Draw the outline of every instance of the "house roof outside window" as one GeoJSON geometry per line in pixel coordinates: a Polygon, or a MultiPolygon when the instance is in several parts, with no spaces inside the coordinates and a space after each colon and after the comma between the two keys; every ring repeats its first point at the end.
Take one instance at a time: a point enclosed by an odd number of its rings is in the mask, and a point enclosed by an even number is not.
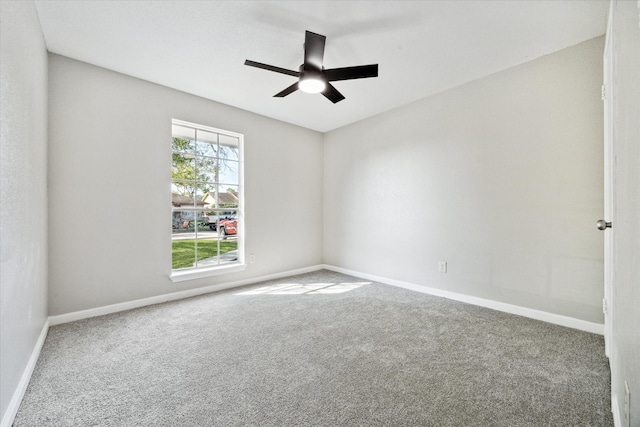
{"type": "MultiPolygon", "coordinates": [[[[192,197],[181,195],[176,193],[172,193],[172,205],[175,207],[184,207],[182,206],[190,207],[194,206],[194,200],[192,197]]],[[[196,201],[195,206],[200,207],[205,206],[206,203],[203,201],[196,201]]]]}
{"type": "MultiPolygon", "coordinates": [[[[237,207],[239,202],[236,194],[232,192],[221,192],[218,196],[218,202],[219,206],[226,206],[233,207],[231,206],[237,207]]],[[[209,192],[202,199],[204,204],[209,207],[215,207],[216,193],[214,192],[209,192]]]]}

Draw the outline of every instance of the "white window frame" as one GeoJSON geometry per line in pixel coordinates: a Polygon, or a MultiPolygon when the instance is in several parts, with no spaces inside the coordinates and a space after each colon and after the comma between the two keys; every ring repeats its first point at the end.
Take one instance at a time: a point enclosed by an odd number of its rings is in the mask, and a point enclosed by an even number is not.
{"type": "MultiPolygon", "coordinates": [[[[177,119],[172,119],[171,124],[181,126],[187,127],[228,136],[238,139],[238,206],[237,210],[238,226],[237,236],[238,254],[238,261],[232,263],[213,266],[188,268],[175,270],[172,268],[169,276],[172,282],[178,282],[238,272],[242,271],[246,269],[244,240],[245,242],[244,199],[244,135],[242,134],[177,119]]],[[[194,216],[198,216],[195,212],[206,210],[211,211],[216,209],[172,207],[171,212],[171,220],[173,220],[173,211],[194,211],[194,216]]],[[[168,247],[172,248],[172,236],[169,236],[170,243],[168,247]]]]}

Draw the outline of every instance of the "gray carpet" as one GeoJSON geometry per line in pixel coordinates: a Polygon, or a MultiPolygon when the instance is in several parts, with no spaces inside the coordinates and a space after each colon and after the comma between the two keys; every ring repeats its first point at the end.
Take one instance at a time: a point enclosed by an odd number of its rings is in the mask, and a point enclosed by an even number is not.
{"type": "Polygon", "coordinates": [[[322,271],[52,327],[16,418],[14,426],[522,426],[613,426],[610,410],[610,377],[602,337],[508,314],[363,280],[327,271],[322,271]]]}

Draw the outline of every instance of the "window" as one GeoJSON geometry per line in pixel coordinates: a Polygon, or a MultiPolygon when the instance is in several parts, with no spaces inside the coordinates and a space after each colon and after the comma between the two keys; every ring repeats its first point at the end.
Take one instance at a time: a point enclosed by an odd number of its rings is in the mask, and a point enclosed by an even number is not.
{"type": "Polygon", "coordinates": [[[172,159],[171,182],[172,214],[172,279],[176,281],[224,272],[244,264],[243,243],[242,162],[243,135],[181,121],[172,120],[172,159]]]}

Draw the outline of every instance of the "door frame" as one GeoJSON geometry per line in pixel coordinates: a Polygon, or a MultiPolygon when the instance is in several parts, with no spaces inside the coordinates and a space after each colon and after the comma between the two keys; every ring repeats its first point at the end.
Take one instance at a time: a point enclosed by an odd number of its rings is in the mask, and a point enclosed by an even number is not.
{"type": "Polygon", "coordinates": [[[614,263],[615,249],[614,245],[615,231],[615,161],[614,104],[613,100],[615,93],[614,64],[615,36],[612,26],[615,7],[612,0],[610,4],[603,57],[603,82],[602,95],[604,110],[604,219],[612,223],[612,228],[604,229],[604,297],[603,301],[605,354],[612,360],[614,347],[612,343],[613,337],[613,286],[615,278],[614,263]]]}

